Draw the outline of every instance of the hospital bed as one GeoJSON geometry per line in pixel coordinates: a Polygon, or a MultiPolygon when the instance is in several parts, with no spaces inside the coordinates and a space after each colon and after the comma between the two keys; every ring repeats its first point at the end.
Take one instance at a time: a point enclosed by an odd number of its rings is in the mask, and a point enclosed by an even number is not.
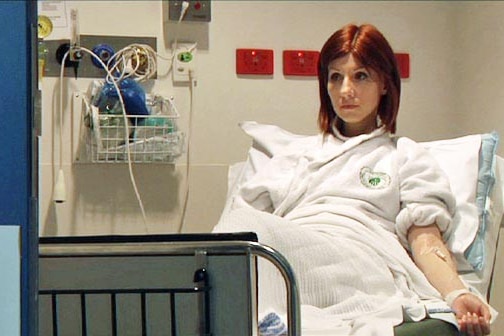
{"type": "MultiPolygon", "coordinates": [[[[260,309],[258,302],[261,292],[257,290],[258,257],[272,263],[282,275],[286,288],[286,324],[289,335],[310,335],[309,331],[303,330],[296,278],[286,259],[274,249],[257,242],[257,237],[251,233],[196,235],[126,236],[94,237],[67,237],[41,238],[39,265],[39,335],[234,335],[259,335],[258,328],[260,309]]],[[[424,143],[426,148],[431,151],[448,174],[458,202],[470,201],[477,211],[477,225],[474,241],[464,254],[466,265],[458,270],[464,280],[489,298],[503,211],[504,160],[496,155],[498,136],[494,133],[424,143]]],[[[253,144],[247,160],[230,167],[228,201],[241,182],[250,176],[266,159],[264,140],[285,144],[293,135],[269,126],[257,125],[253,144]]],[[[227,202],[223,213],[230,210],[227,202]]],[[[330,332],[316,335],[335,335],[330,332]]]]}
{"type": "Polygon", "coordinates": [[[183,336],[236,335],[257,335],[256,278],[256,257],[263,258],[277,267],[284,276],[288,295],[290,335],[299,335],[299,304],[295,278],[287,261],[273,249],[258,243],[256,235],[252,233],[232,234],[196,234],[133,236],[46,237],[39,240],[39,335],[44,336],[88,335],[92,336],[119,335],[183,336]]]}
{"type": "MultiPolygon", "coordinates": [[[[497,133],[491,132],[421,143],[431,154],[447,175],[457,203],[457,214],[454,220],[454,231],[449,242],[449,246],[455,254],[459,273],[464,281],[486,298],[490,298],[492,284],[496,282],[493,277],[500,230],[503,220],[504,191],[504,159],[496,155],[499,138],[497,133]]],[[[236,163],[230,167],[228,179],[228,191],[227,200],[223,213],[230,213],[233,203],[242,205],[243,199],[237,193],[241,186],[258,173],[276,153],[287,156],[296,154],[303,150],[310,150],[313,136],[294,134],[274,125],[261,124],[256,122],[243,122],[240,126],[252,140],[246,161],[236,163]]],[[[312,260],[307,267],[303,266],[303,274],[297,274],[299,280],[304,278],[312,284],[313,277],[303,276],[312,272],[316,272],[325,265],[322,260],[319,266],[312,260]]],[[[267,230],[267,239],[271,239],[271,224],[266,216],[257,214],[259,224],[267,230]]],[[[302,323],[302,332],[304,336],[311,335],[308,325],[309,320],[305,314],[302,323]]],[[[332,330],[323,333],[316,325],[313,335],[341,335],[332,330]]],[[[310,250],[309,246],[296,245],[296,249],[310,250]]],[[[284,244],[284,250],[280,249],[282,253],[286,248],[290,253],[292,248],[284,244]]],[[[248,210],[247,216],[256,215],[248,210]]],[[[242,217],[242,221],[255,222],[242,217]]],[[[230,218],[243,216],[232,216],[238,212],[234,211],[230,218]]],[[[502,310],[502,306],[496,306],[497,310],[502,310]]],[[[296,233],[294,228],[289,236],[296,233]]],[[[322,247],[324,242],[318,242],[322,247]]],[[[320,272],[320,278],[325,276],[320,272]]],[[[423,334],[430,334],[427,330],[423,334]]]]}

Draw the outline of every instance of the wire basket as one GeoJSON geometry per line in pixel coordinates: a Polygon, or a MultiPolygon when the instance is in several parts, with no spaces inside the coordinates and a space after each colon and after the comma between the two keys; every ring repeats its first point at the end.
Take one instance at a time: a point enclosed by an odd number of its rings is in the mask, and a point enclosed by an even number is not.
{"type": "Polygon", "coordinates": [[[125,116],[121,114],[100,114],[95,111],[90,122],[90,135],[88,139],[88,149],[91,162],[130,162],[141,163],[173,163],[183,153],[184,141],[184,134],[177,130],[176,120],[178,116],[164,115],[129,115],[125,116]]]}

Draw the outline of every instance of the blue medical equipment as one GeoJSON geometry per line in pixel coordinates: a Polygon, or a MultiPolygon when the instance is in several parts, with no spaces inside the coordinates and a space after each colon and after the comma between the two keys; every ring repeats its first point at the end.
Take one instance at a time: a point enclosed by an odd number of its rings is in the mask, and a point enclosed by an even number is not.
{"type": "MultiPolygon", "coordinates": [[[[129,78],[126,78],[117,83],[117,84],[124,103],[124,112],[128,115],[149,115],[149,111],[146,105],[146,96],[144,88],[134,80],[129,78]]],[[[100,113],[117,114],[122,114],[122,107],[120,103],[119,96],[115,86],[111,83],[105,83],[102,88],[94,104],[99,108],[100,113]]]]}

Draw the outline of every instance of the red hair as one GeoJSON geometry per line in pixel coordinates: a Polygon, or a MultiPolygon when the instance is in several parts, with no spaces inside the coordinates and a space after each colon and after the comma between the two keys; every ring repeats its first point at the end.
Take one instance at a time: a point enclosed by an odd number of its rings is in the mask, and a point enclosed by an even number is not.
{"type": "Polygon", "coordinates": [[[384,81],[386,92],[381,99],[378,108],[378,114],[387,131],[395,134],[396,128],[396,121],[400,99],[400,88],[401,82],[394,52],[386,39],[374,26],[367,24],[359,26],[350,23],[334,33],[326,42],[322,48],[319,59],[318,70],[320,101],[320,106],[318,120],[318,125],[323,134],[332,133],[332,126],[336,119],[338,129],[341,125],[341,121],[338,117],[333,107],[327,90],[328,78],[328,65],[335,59],[351,54],[362,66],[374,70],[384,81]]]}

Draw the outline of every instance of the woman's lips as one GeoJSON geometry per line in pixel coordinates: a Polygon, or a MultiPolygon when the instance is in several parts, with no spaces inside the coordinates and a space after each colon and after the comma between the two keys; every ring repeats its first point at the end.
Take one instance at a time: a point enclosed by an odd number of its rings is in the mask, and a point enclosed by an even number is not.
{"type": "Polygon", "coordinates": [[[357,105],[342,105],[341,104],[340,109],[344,109],[348,110],[355,109],[359,106],[357,105]]]}

